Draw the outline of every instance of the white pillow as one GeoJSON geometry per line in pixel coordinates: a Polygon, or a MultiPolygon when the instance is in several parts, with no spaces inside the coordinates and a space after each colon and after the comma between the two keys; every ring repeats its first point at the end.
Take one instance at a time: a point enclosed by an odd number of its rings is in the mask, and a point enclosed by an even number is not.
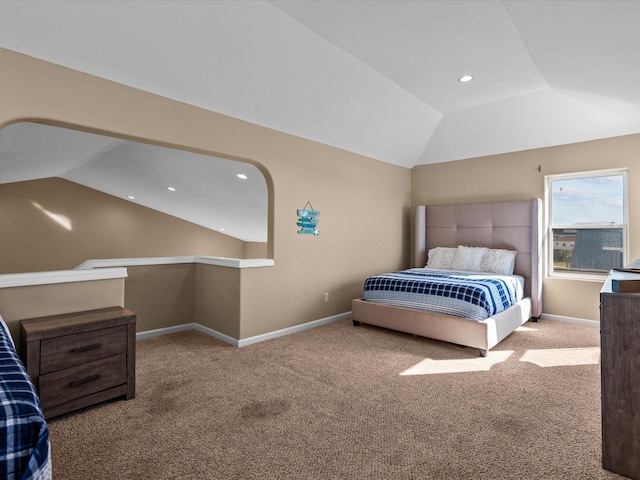
{"type": "Polygon", "coordinates": [[[456,270],[479,272],[481,271],[481,263],[484,256],[488,249],[485,247],[476,247],[458,246],[455,253],[451,269],[456,270]]]}
{"type": "Polygon", "coordinates": [[[504,275],[512,275],[515,267],[515,260],[517,252],[515,251],[500,249],[488,249],[482,259],[481,266],[481,271],[489,273],[492,273],[504,275]]]}
{"type": "Polygon", "coordinates": [[[428,260],[425,268],[434,269],[441,269],[450,270],[453,262],[453,259],[457,249],[453,247],[436,247],[429,250],[428,255],[428,260]]]}

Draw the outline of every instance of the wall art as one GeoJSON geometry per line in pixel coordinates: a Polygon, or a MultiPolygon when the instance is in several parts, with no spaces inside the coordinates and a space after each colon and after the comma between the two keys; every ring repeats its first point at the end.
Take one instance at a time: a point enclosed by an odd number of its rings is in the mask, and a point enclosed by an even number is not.
{"type": "Polygon", "coordinates": [[[297,234],[311,234],[315,236],[318,236],[320,232],[318,226],[319,219],[318,218],[320,212],[313,209],[312,205],[308,201],[303,209],[298,209],[297,212],[298,218],[297,225],[301,227],[297,234]]]}

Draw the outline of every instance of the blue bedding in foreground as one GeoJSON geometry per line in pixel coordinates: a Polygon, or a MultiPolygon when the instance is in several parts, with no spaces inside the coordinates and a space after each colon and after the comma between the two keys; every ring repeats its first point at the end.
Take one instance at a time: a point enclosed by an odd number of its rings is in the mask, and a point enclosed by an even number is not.
{"type": "Polygon", "coordinates": [[[2,413],[0,417],[0,478],[11,480],[30,480],[51,479],[50,449],[48,428],[34,387],[15,349],[13,342],[5,328],[4,323],[0,321],[0,406],[2,413]]]}
{"type": "Polygon", "coordinates": [[[372,302],[421,310],[467,318],[474,320],[483,320],[504,310],[517,303],[522,297],[522,278],[517,276],[496,275],[492,274],[414,268],[398,272],[382,274],[368,278],[364,285],[364,299],[372,302]]]}

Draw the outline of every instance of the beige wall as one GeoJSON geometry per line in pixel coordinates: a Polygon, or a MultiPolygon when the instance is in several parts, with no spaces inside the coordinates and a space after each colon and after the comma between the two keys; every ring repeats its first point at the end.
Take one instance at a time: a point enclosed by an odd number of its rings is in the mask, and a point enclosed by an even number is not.
{"type": "Polygon", "coordinates": [[[263,258],[268,258],[268,252],[267,243],[259,242],[244,242],[244,256],[240,258],[248,259],[263,258]]]}
{"type": "MultiPolygon", "coordinates": [[[[409,220],[411,181],[410,170],[281,133],[44,62],[0,48],[0,127],[19,121],[38,121],[244,161],[255,164],[265,175],[269,192],[269,226],[267,255],[275,259],[275,267],[243,270],[240,280],[241,337],[251,336],[349,311],[351,298],[362,295],[362,281],[369,274],[407,267],[409,260],[409,220]],[[308,200],[320,213],[320,236],[297,235],[296,209],[304,207],[308,200]],[[330,293],[330,302],[323,302],[324,292],[330,293]]],[[[26,240],[16,238],[2,248],[10,251],[26,240]]],[[[59,243],[55,254],[69,256],[68,245],[59,243]]],[[[95,254],[93,258],[105,258],[104,254],[95,254]]],[[[143,256],[155,255],[145,250],[143,256]]],[[[66,215],[63,209],[54,213],[66,215]]]]}
{"type": "MultiPolygon", "coordinates": [[[[0,127],[18,121],[39,121],[250,162],[258,166],[266,177],[269,193],[269,242],[266,255],[275,258],[275,267],[244,270],[240,275],[240,339],[348,311],[351,299],[362,294],[362,280],[369,274],[409,266],[410,206],[422,203],[438,203],[510,200],[544,196],[544,175],[622,167],[630,168],[630,258],[640,257],[639,228],[632,220],[640,207],[638,175],[640,143],[638,135],[416,167],[412,171],[275,131],[0,49],[0,127]],[[297,235],[295,211],[310,201],[320,213],[320,237],[297,235]],[[330,293],[330,302],[323,302],[324,291],[330,293]]],[[[68,268],[89,258],[104,258],[112,255],[107,242],[99,247],[91,240],[85,246],[64,241],[63,231],[52,234],[52,224],[45,228],[42,219],[27,228],[28,235],[2,234],[2,271],[31,271],[43,262],[61,262],[46,268],[68,268]],[[20,252],[28,249],[37,260],[29,260],[20,252]],[[77,247],[91,251],[77,256],[77,247]]],[[[544,279],[544,313],[597,320],[599,282],[544,279]]],[[[133,255],[154,256],[167,245],[159,236],[157,241],[120,244],[133,255]]],[[[75,216],[76,206],[65,196],[53,203],[53,213],[75,216]]],[[[2,205],[11,205],[19,197],[8,185],[1,190],[2,205]]],[[[266,248],[244,245],[241,253],[223,256],[256,256],[266,248]]],[[[0,220],[5,227],[15,222],[12,210],[0,207],[0,220]]],[[[176,254],[208,254],[190,251],[176,254]]],[[[132,232],[121,230],[124,238],[132,232]]],[[[32,209],[26,202],[21,208],[32,209]]]]}
{"type": "MultiPolygon", "coordinates": [[[[232,245],[219,233],[211,242],[226,252],[207,250],[210,241],[194,231],[188,234],[189,249],[180,241],[157,234],[147,238],[136,227],[142,224],[132,206],[112,208],[112,203],[91,190],[91,200],[84,202],[85,188],[56,179],[0,186],[0,218],[2,222],[0,266],[2,273],[73,267],[89,258],[205,254],[235,257],[273,256],[276,266],[238,271],[238,306],[239,326],[221,325],[223,333],[244,338],[349,311],[351,299],[362,294],[362,280],[370,274],[409,266],[410,206],[418,204],[510,200],[544,196],[544,175],[622,167],[630,168],[630,258],[640,257],[639,228],[632,220],[640,207],[638,172],[640,168],[638,135],[416,167],[412,171],[275,131],[0,49],[0,127],[24,120],[65,126],[250,162],[262,170],[269,188],[269,245],[232,245]],[[320,213],[320,236],[297,235],[295,211],[309,200],[320,213]],[[64,232],[32,204],[34,198],[48,211],[69,217],[73,225],[86,230],[81,234],[64,232]],[[97,228],[113,219],[111,232],[97,228]],[[324,292],[330,293],[330,302],[323,302],[324,292]],[[21,226],[12,233],[7,225],[21,226]]],[[[597,320],[599,282],[544,279],[544,313],[597,320]]],[[[151,315],[143,323],[145,330],[161,327],[167,322],[151,315]]],[[[180,282],[170,274],[166,284],[180,282]]],[[[136,274],[129,281],[133,287],[136,274]]]]}
{"type": "Polygon", "coordinates": [[[243,289],[241,282],[242,271],[240,269],[208,265],[198,264],[196,268],[195,313],[194,322],[236,339],[240,339],[241,308],[240,303],[241,293],[243,289]]]}
{"type": "Polygon", "coordinates": [[[194,322],[195,274],[195,264],[182,264],[127,267],[128,276],[125,281],[124,307],[137,314],[136,331],[141,332],[187,324],[194,322]]]}
{"type": "Polygon", "coordinates": [[[89,259],[195,255],[221,256],[235,258],[243,258],[245,246],[243,241],[101,192],[58,178],[0,184],[0,224],[12,227],[0,229],[0,245],[7,247],[0,249],[0,273],[12,273],[72,269],[89,259]],[[50,215],[58,215],[68,221],[69,229],[52,219],[50,215]]]}
{"type": "Polygon", "coordinates": [[[125,283],[123,278],[31,286],[0,288],[0,315],[7,324],[16,345],[20,343],[19,328],[19,320],[72,312],[89,310],[114,306],[124,306],[124,297],[125,283]]]}
{"type": "MultiPolygon", "coordinates": [[[[491,201],[507,201],[538,197],[544,199],[544,176],[548,175],[589,171],[616,168],[629,168],[629,200],[630,204],[629,253],[631,259],[640,257],[640,222],[634,222],[640,211],[640,134],[589,142],[539,149],[438,164],[418,166],[412,170],[412,205],[491,201]]],[[[599,291],[603,282],[571,280],[545,277],[543,289],[543,312],[547,314],[595,320],[599,319],[599,291]]]]}

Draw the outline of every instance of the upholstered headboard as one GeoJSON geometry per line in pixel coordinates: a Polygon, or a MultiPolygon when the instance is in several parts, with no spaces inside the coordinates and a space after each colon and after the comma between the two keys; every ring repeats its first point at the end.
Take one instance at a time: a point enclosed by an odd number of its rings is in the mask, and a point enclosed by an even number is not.
{"type": "Polygon", "coordinates": [[[539,317],[542,311],[542,201],[536,198],[531,200],[508,202],[425,206],[417,206],[415,224],[415,246],[414,267],[425,267],[428,250],[435,247],[455,247],[459,245],[509,249],[517,251],[514,273],[525,277],[525,295],[532,297],[532,316],[539,317]]]}

